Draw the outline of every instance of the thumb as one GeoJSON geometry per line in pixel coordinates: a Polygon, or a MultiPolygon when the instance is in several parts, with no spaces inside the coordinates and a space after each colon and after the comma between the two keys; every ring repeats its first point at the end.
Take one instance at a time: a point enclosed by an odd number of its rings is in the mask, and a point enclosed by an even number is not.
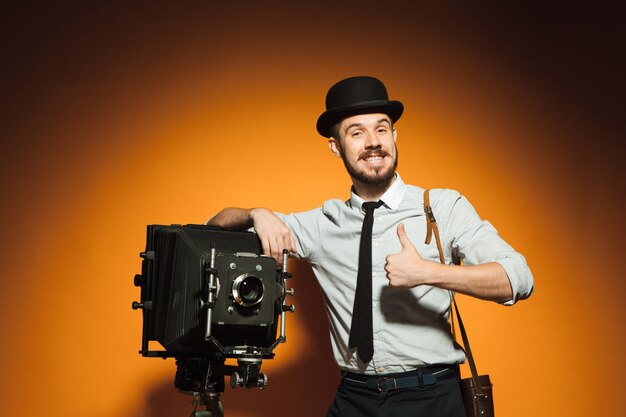
{"type": "Polygon", "coordinates": [[[413,245],[405,231],[404,224],[400,223],[397,228],[397,234],[401,245],[403,250],[408,248],[412,248],[414,246],[413,245]]]}

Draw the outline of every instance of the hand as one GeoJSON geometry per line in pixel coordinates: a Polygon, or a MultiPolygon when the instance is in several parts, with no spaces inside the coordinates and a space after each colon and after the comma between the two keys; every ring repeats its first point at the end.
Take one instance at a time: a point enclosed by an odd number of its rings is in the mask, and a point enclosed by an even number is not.
{"type": "Polygon", "coordinates": [[[280,218],[271,211],[265,208],[255,208],[250,210],[250,214],[255,230],[259,237],[261,242],[264,254],[275,258],[280,266],[282,263],[282,255],[283,249],[287,249],[289,252],[296,253],[295,241],[290,230],[280,218]]]}
{"type": "Polygon", "coordinates": [[[401,244],[402,248],[398,254],[387,255],[385,268],[390,286],[399,287],[414,287],[426,283],[426,279],[430,276],[429,270],[434,264],[423,259],[417,251],[407,235],[403,224],[402,223],[397,226],[397,234],[401,244]]]}

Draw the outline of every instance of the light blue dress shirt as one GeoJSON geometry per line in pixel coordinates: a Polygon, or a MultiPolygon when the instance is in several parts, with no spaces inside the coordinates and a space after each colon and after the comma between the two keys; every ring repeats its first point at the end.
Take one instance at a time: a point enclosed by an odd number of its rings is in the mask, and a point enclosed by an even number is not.
{"type": "MultiPolygon", "coordinates": [[[[456,364],[466,360],[463,351],[455,346],[448,321],[450,312],[451,293],[447,290],[425,285],[409,288],[390,287],[384,270],[386,255],[400,252],[401,247],[397,234],[397,224],[404,223],[408,237],[424,259],[439,262],[439,257],[434,238],[430,245],[425,245],[426,223],[423,207],[423,188],[406,185],[398,174],[396,179],[381,199],[385,204],[375,211],[372,242],[372,296],[374,355],[370,363],[361,363],[355,348],[350,348],[348,344],[358,265],[358,249],[364,213],[361,207],[363,200],[353,192],[349,201],[330,200],[314,210],[286,215],[277,213],[293,233],[298,251],[297,256],[308,260],[322,289],[327,313],[334,356],[340,368],[346,371],[369,374],[405,372],[420,366],[435,364],[456,364]]],[[[492,225],[479,217],[469,202],[455,190],[433,189],[430,193],[431,206],[439,226],[446,262],[451,263],[451,248],[458,245],[465,257],[464,261],[468,266],[496,262],[503,266],[509,278],[514,298],[502,304],[510,305],[529,296],[533,290],[533,278],[524,258],[502,239],[492,225]]]]}

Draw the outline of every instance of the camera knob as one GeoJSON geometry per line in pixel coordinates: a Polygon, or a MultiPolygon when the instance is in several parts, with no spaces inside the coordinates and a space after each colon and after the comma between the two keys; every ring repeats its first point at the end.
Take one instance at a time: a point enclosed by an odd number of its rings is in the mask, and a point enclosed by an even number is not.
{"type": "Polygon", "coordinates": [[[285,290],[285,292],[287,295],[294,296],[295,294],[295,289],[293,288],[289,288],[285,290]]]}
{"type": "Polygon", "coordinates": [[[132,309],[135,310],[140,309],[150,311],[148,310],[152,310],[153,302],[151,301],[146,301],[143,303],[139,303],[141,302],[134,301],[132,304],[132,309]]]}
{"type": "Polygon", "coordinates": [[[137,287],[141,286],[143,283],[143,279],[142,275],[138,274],[137,273],[134,277],[134,285],[137,287]]]}
{"type": "Polygon", "coordinates": [[[230,377],[230,384],[232,389],[235,389],[239,387],[243,386],[243,378],[240,376],[238,372],[233,372],[230,377]]]}
{"type": "Polygon", "coordinates": [[[295,305],[283,305],[282,308],[283,311],[290,312],[295,312],[295,305]]]}
{"type": "Polygon", "coordinates": [[[265,389],[268,385],[268,378],[267,374],[263,373],[260,373],[258,379],[258,387],[261,389],[265,389]]]}
{"type": "Polygon", "coordinates": [[[155,258],[155,252],[153,251],[143,251],[145,252],[140,252],[139,256],[143,259],[154,260],[155,258]]]}

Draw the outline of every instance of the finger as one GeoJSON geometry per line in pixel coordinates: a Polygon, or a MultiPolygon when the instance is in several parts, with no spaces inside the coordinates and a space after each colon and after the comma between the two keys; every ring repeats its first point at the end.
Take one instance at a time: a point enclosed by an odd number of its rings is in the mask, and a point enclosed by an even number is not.
{"type": "Polygon", "coordinates": [[[295,247],[294,240],[290,232],[288,232],[284,237],[283,242],[284,248],[288,250],[291,253],[295,253],[295,247]]]}
{"type": "Polygon", "coordinates": [[[291,251],[293,254],[297,253],[297,249],[296,247],[295,240],[292,233],[290,231],[289,233],[290,243],[291,251]]]}
{"type": "Polygon", "coordinates": [[[271,252],[269,240],[266,238],[262,238],[261,241],[262,250],[264,255],[269,256],[271,256],[271,252]]]}
{"type": "Polygon", "coordinates": [[[280,246],[275,236],[272,236],[269,241],[270,251],[269,255],[276,259],[276,260],[280,265],[281,261],[281,258],[279,254],[280,252],[280,246]]]}
{"type": "Polygon", "coordinates": [[[386,276],[388,280],[391,280],[392,271],[392,267],[393,257],[397,255],[388,255],[386,258],[386,263],[384,268],[386,273],[386,276]]]}
{"type": "Polygon", "coordinates": [[[405,249],[411,247],[413,247],[412,243],[406,233],[403,223],[400,223],[397,228],[397,234],[401,244],[402,248],[405,249]]]}

